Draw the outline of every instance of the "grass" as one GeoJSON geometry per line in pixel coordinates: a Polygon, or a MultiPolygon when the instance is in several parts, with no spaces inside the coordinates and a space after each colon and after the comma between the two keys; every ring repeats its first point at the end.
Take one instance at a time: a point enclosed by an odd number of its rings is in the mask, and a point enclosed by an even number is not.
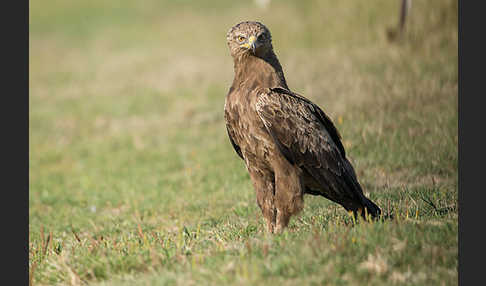
{"type": "Polygon", "coordinates": [[[385,31],[398,24],[398,1],[272,1],[268,9],[259,8],[254,2],[204,1],[144,1],[143,5],[132,1],[30,1],[29,98],[29,268],[31,285],[364,285],[458,285],[458,183],[457,160],[458,128],[457,3],[453,1],[414,1],[405,36],[398,42],[388,42],[385,31]],[[342,135],[344,144],[366,193],[394,218],[370,223],[354,222],[341,207],[323,198],[306,197],[303,213],[293,218],[287,231],[276,236],[265,234],[263,220],[246,169],[228,142],[223,120],[224,98],[233,78],[232,61],[224,39],[230,26],[247,19],[260,20],[269,27],[290,88],[316,102],[332,118],[342,135]]]}

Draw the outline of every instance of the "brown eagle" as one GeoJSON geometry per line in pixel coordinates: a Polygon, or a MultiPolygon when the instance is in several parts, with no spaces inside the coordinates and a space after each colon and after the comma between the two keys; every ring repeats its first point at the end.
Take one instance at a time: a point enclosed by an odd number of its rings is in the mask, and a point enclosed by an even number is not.
{"type": "Polygon", "coordinates": [[[347,159],[340,135],[330,119],[319,107],[306,98],[291,91],[288,87],[280,64],[273,50],[271,35],[269,30],[260,22],[244,21],[232,27],[227,34],[227,43],[234,61],[234,79],[225,100],[224,117],[230,141],[236,152],[244,161],[254,187],[258,204],[266,221],[268,231],[278,233],[286,227],[291,216],[299,212],[303,207],[303,194],[320,195],[343,206],[346,210],[363,216],[367,213],[376,218],[381,212],[379,207],[364,195],[353,168],[347,159]]]}

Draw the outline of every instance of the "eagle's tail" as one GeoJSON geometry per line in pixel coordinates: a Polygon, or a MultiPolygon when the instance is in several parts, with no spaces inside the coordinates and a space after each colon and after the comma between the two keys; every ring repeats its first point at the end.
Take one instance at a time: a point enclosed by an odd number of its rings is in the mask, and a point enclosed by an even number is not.
{"type": "Polygon", "coordinates": [[[379,217],[381,213],[381,209],[373,202],[369,199],[364,197],[364,207],[366,208],[366,212],[374,218],[378,218],[379,217]]]}
{"type": "Polygon", "coordinates": [[[349,191],[358,197],[361,205],[359,209],[361,216],[366,219],[366,214],[369,214],[373,218],[378,218],[381,213],[381,209],[373,202],[365,196],[362,188],[360,184],[357,179],[354,169],[349,161],[345,158],[345,167],[348,172],[348,174],[344,176],[344,180],[348,188],[353,191],[349,191]]]}

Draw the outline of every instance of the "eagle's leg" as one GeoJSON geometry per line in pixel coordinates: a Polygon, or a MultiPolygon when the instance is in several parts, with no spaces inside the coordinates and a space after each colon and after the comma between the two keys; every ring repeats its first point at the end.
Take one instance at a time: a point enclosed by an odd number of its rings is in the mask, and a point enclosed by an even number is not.
{"type": "Polygon", "coordinates": [[[276,211],[274,203],[274,178],[273,174],[269,171],[261,170],[256,170],[249,167],[249,174],[254,187],[256,193],[257,203],[261,210],[264,218],[267,224],[267,230],[269,233],[273,233],[275,229],[276,215],[276,211]]]}
{"type": "Polygon", "coordinates": [[[288,224],[291,216],[296,214],[302,210],[304,205],[303,197],[304,191],[303,184],[301,178],[301,169],[291,164],[287,160],[283,160],[275,170],[275,205],[277,210],[276,219],[276,225],[275,232],[280,234],[288,224]]]}

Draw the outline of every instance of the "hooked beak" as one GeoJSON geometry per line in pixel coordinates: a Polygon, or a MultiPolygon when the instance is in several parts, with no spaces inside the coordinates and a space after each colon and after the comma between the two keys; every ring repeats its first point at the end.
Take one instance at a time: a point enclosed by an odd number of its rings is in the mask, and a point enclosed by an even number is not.
{"type": "Polygon", "coordinates": [[[256,47],[257,38],[254,36],[250,36],[248,40],[248,42],[249,46],[253,53],[254,54],[255,54],[257,46],[256,47]]]}
{"type": "Polygon", "coordinates": [[[248,42],[244,44],[241,45],[241,47],[243,47],[247,49],[251,49],[252,53],[255,54],[256,50],[258,47],[257,38],[253,35],[248,38],[248,42]]]}

